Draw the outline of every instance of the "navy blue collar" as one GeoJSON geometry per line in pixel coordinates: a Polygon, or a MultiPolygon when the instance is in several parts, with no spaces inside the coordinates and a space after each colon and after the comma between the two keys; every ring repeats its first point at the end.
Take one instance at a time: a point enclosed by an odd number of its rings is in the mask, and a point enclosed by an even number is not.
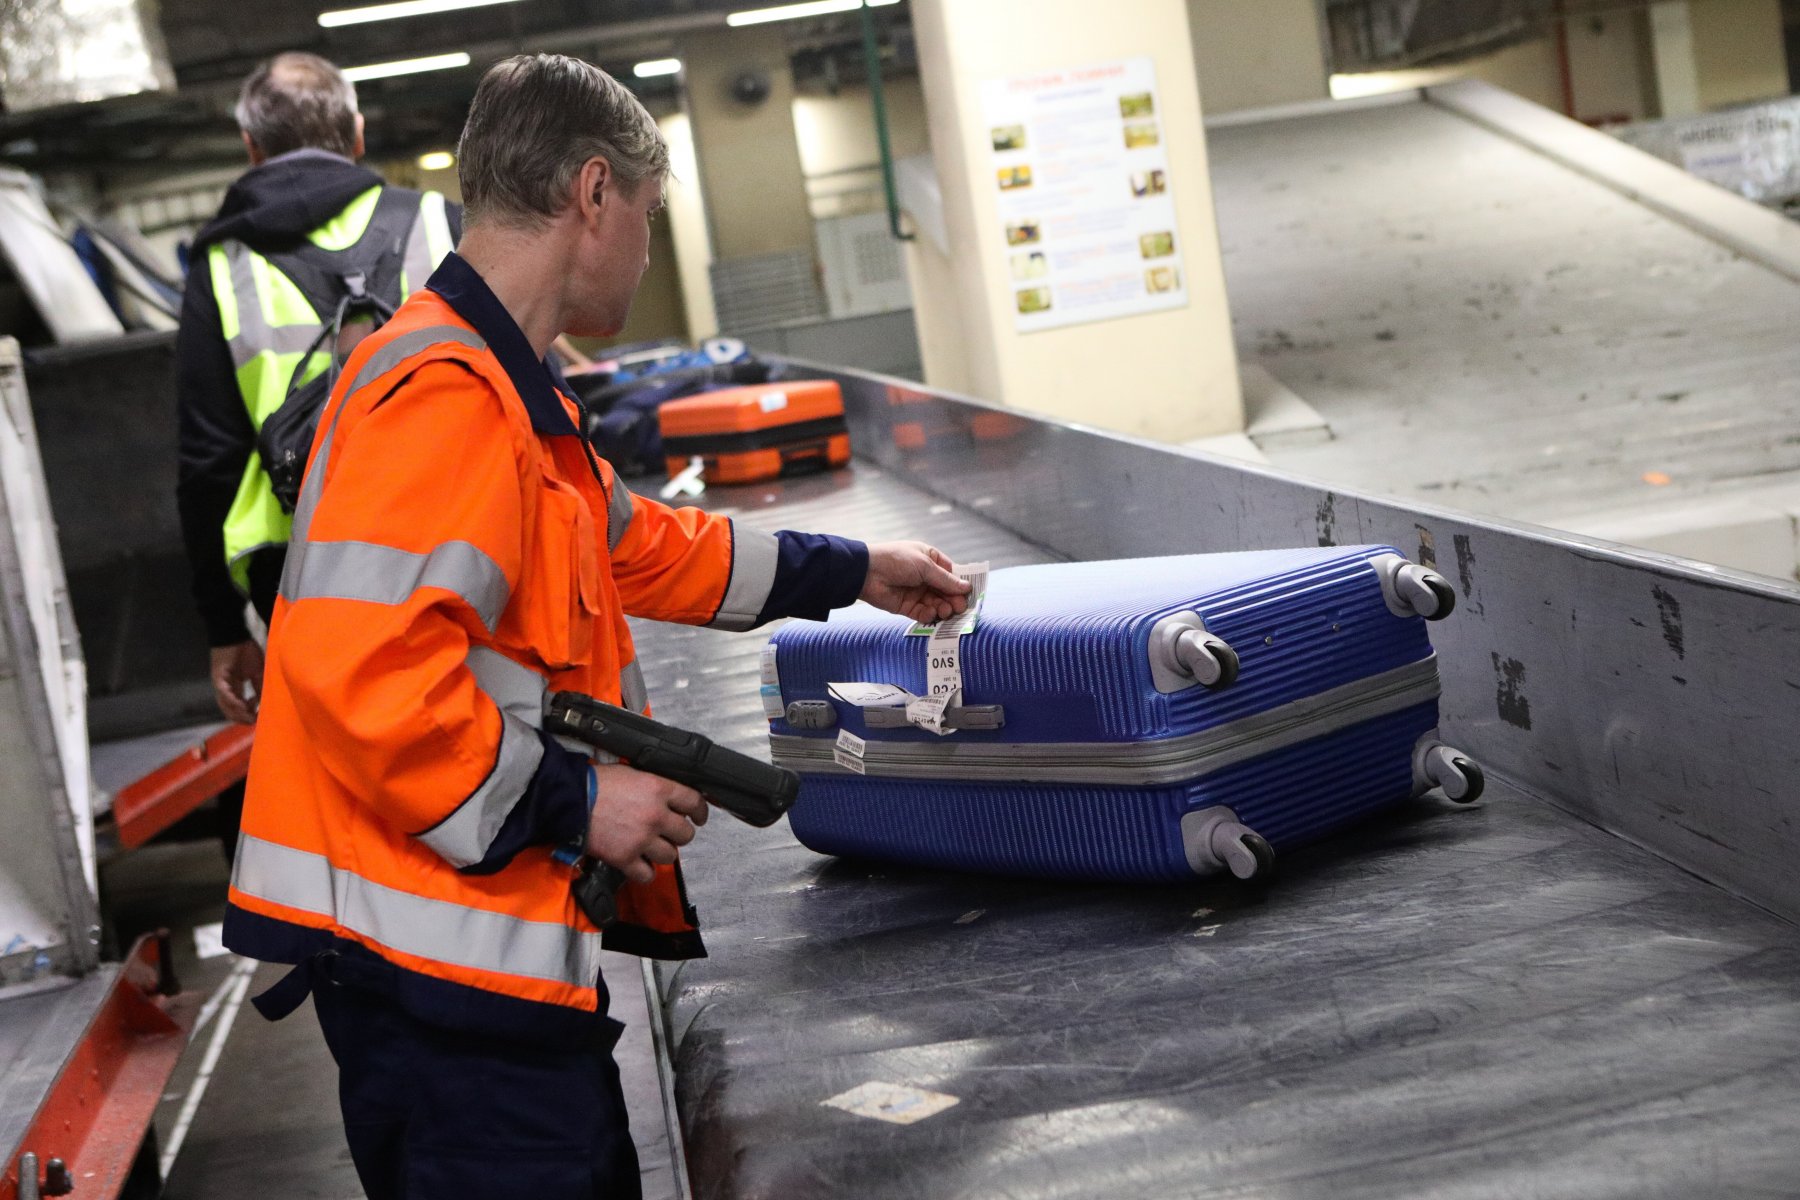
{"type": "Polygon", "coordinates": [[[522,398],[535,431],[541,434],[577,436],[579,432],[565,409],[546,363],[535,355],[529,341],[478,272],[454,252],[447,254],[425,285],[445,300],[484,339],[522,398]]]}

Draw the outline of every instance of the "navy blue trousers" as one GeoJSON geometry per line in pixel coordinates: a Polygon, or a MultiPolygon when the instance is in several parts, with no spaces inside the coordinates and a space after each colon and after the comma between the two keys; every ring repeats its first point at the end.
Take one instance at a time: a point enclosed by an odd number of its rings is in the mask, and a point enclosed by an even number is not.
{"type": "Polygon", "coordinates": [[[318,980],[312,990],[316,1012],[340,1075],[340,1100],[350,1152],[369,1200],[447,1200],[464,1197],[505,1200],[640,1200],[639,1168],[616,1066],[609,1047],[544,1048],[505,1039],[455,1032],[421,1022],[381,993],[327,979],[318,980]]]}

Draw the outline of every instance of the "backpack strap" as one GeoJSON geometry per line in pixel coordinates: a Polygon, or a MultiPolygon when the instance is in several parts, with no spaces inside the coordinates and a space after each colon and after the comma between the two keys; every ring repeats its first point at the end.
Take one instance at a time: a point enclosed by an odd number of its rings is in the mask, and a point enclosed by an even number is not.
{"type": "MultiPolygon", "coordinates": [[[[263,254],[265,258],[301,291],[322,322],[330,324],[341,300],[357,291],[346,282],[354,276],[362,276],[362,290],[378,309],[384,321],[401,303],[400,284],[406,246],[414,224],[419,218],[421,193],[408,189],[383,185],[369,221],[358,241],[343,250],[328,251],[305,239],[289,250],[263,254]]],[[[362,297],[355,297],[357,307],[362,307],[362,297]]]]}

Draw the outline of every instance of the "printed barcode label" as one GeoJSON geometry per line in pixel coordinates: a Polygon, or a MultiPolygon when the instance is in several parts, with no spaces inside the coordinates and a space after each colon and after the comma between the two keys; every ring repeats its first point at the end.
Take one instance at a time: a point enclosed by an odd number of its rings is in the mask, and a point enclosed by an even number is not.
{"type": "Polygon", "coordinates": [[[785,715],[785,705],[782,698],[781,690],[778,684],[763,684],[760,689],[762,707],[766,718],[773,720],[785,715]]]}
{"type": "Polygon", "coordinates": [[[952,697],[939,695],[923,698],[910,702],[907,706],[907,715],[909,723],[926,729],[941,736],[950,732],[943,724],[944,714],[950,703],[952,697]]]}
{"type": "Polygon", "coordinates": [[[760,682],[765,685],[779,685],[779,675],[777,658],[778,646],[772,642],[764,646],[761,653],[760,668],[760,682]]]}
{"type": "Polygon", "coordinates": [[[837,738],[836,745],[839,750],[853,755],[859,758],[864,757],[866,750],[866,740],[852,733],[848,730],[840,730],[837,738]]]}
{"type": "Polygon", "coordinates": [[[836,764],[860,775],[866,774],[866,764],[862,758],[849,753],[842,749],[834,748],[833,755],[836,764]]]}

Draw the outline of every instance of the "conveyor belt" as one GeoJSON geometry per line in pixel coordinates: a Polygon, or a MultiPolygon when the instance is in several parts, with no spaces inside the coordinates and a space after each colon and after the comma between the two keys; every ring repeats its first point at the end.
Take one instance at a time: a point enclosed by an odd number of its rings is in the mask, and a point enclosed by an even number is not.
{"type": "MultiPolygon", "coordinates": [[[[1287,856],[1282,881],[1262,896],[1228,885],[1138,889],[1025,883],[830,860],[801,848],[782,825],[763,832],[720,818],[686,854],[712,957],[662,972],[675,1040],[677,1087],[696,1196],[805,1200],[810,1197],[1619,1196],[1789,1195],[1800,1185],[1800,930],[1496,778],[1482,804],[1464,810],[1427,799],[1329,844],[1287,856]],[[820,1103],[869,1080],[955,1095],[956,1106],[908,1127],[858,1117],[820,1103]]],[[[1010,564],[1048,557],[994,526],[861,464],[835,478],[716,494],[710,500],[759,525],[933,540],[961,559],[1010,564]]],[[[640,624],[640,652],[659,715],[766,755],[755,677],[764,632],[739,635],[640,624]]]]}

